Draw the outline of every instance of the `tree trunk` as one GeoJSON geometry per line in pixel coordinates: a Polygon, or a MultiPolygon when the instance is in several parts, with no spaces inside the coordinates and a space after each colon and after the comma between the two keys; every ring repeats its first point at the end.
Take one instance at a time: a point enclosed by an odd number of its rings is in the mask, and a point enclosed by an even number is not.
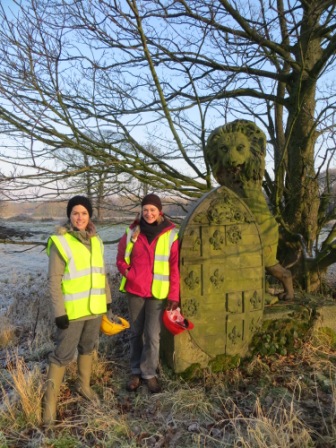
{"type": "MultiPolygon", "coordinates": [[[[317,78],[313,75],[321,54],[321,38],[306,31],[312,28],[312,21],[319,21],[317,15],[310,4],[303,18],[301,30],[301,36],[296,49],[296,58],[299,67],[304,67],[304,70],[293,70],[289,77],[287,88],[289,94],[287,106],[288,116],[286,128],[287,165],[284,194],[284,205],[282,209],[282,217],[292,235],[301,234],[306,244],[306,256],[312,256],[313,247],[318,233],[318,218],[320,201],[318,180],[314,166],[314,149],[318,135],[316,129],[315,113],[316,103],[315,99],[317,78]]],[[[297,265],[295,269],[298,282],[304,287],[307,283],[307,277],[304,270],[297,265]]],[[[318,276],[314,276],[314,282],[308,281],[308,288],[318,289],[319,285],[318,276]]],[[[291,248],[297,252],[299,246],[295,244],[291,248]]]]}

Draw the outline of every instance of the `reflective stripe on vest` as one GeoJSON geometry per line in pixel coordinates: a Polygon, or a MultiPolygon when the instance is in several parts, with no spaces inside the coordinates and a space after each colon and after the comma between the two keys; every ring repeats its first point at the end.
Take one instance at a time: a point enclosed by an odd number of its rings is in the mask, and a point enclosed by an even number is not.
{"type": "MultiPolygon", "coordinates": [[[[130,257],[134,246],[134,242],[131,240],[132,236],[132,231],[129,227],[126,231],[126,244],[124,258],[125,262],[129,265],[130,265],[130,257]]],[[[119,289],[121,292],[126,292],[125,286],[126,284],[127,279],[124,275],[121,280],[121,281],[119,289]]]]}
{"type": "Polygon", "coordinates": [[[70,320],[91,315],[101,314],[106,312],[106,307],[105,272],[102,241],[96,236],[91,238],[91,251],[75,237],[69,234],[61,236],[52,235],[48,240],[47,253],[49,256],[51,245],[54,243],[65,263],[65,270],[62,279],[62,290],[66,312],[70,320]]]}
{"type": "MultiPolygon", "coordinates": [[[[169,291],[170,267],[169,261],[171,248],[174,241],[178,239],[178,230],[175,227],[159,237],[155,249],[153,273],[153,280],[151,290],[153,297],[159,299],[163,299],[167,298],[169,291]]],[[[126,245],[124,258],[126,263],[130,265],[130,259],[134,244],[131,239],[132,233],[131,229],[129,227],[126,232],[127,235],[126,240],[126,245]]],[[[120,291],[125,292],[125,287],[127,280],[126,276],[121,278],[120,291]]]]}

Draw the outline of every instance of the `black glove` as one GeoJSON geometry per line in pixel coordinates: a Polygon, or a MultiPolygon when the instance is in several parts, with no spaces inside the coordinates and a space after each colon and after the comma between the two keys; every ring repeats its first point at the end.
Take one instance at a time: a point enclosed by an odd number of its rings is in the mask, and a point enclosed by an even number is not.
{"type": "Polygon", "coordinates": [[[111,309],[112,303],[107,303],[107,312],[111,309]]]}
{"type": "Polygon", "coordinates": [[[61,315],[63,316],[56,317],[55,320],[56,326],[60,329],[67,329],[69,326],[69,319],[67,315],[61,315]]]}
{"type": "Polygon", "coordinates": [[[175,301],[167,300],[167,305],[166,309],[169,310],[173,311],[177,309],[179,305],[179,303],[175,301]]]}

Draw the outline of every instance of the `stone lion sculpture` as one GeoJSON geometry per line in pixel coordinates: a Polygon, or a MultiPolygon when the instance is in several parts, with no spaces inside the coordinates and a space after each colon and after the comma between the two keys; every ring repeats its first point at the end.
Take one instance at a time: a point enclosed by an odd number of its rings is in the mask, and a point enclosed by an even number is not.
{"type": "Polygon", "coordinates": [[[237,120],[212,130],[206,145],[205,157],[211,168],[214,176],[218,183],[232,190],[243,199],[252,212],[260,228],[266,272],[279,280],[284,288],[284,292],[278,296],[283,300],[290,300],[294,298],[294,292],[291,272],[280,264],[276,257],[279,236],[278,225],[268,206],[262,190],[262,183],[265,167],[266,145],[266,136],[253,122],[246,120],[237,120]]]}

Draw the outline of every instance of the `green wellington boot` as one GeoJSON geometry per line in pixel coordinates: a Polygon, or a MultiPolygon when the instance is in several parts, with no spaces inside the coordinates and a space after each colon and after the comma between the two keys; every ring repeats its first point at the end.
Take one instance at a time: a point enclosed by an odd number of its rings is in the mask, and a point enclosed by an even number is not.
{"type": "Polygon", "coordinates": [[[65,367],[50,363],[48,373],[46,384],[46,389],[43,397],[42,410],[43,408],[42,415],[43,424],[47,426],[51,425],[55,422],[56,418],[56,412],[58,397],[60,389],[63,379],[65,371],[65,367]]]}
{"type": "Polygon", "coordinates": [[[99,403],[98,395],[94,392],[90,386],[90,382],[92,366],[93,357],[92,353],[88,355],[78,355],[77,363],[78,367],[78,379],[75,384],[75,388],[78,393],[88,400],[94,402],[99,403]]]}

